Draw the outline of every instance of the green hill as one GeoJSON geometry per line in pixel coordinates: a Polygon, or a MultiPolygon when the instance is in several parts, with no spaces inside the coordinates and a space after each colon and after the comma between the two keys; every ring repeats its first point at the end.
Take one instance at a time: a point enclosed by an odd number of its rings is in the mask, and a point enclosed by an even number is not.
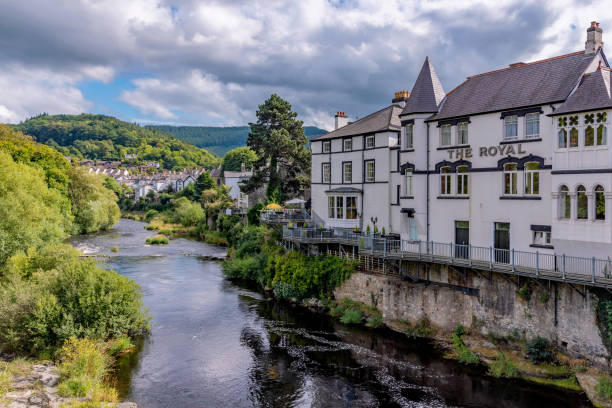
{"type": "MultiPolygon", "coordinates": [[[[245,146],[248,134],[250,129],[248,126],[226,127],[183,126],[155,125],[157,126],[147,126],[147,128],[158,130],[169,133],[177,138],[201,148],[205,148],[211,152],[220,156],[224,156],[229,151],[238,147],[245,146]]],[[[305,135],[310,139],[313,137],[328,132],[324,130],[313,126],[304,126],[305,135]]]]}
{"type": "Polygon", "coordinates": [[[202,166],[208,168],[214,168],[220,163],[220,159],[206,150],[198,148],[159,130],[122,121],[110,116],[94,114],[68,115],[49,115],[45,114],[30,119],[13,127],[17,130],[34,137],[39,142],[53,147],[65,155],[81,158],[104,160],[125,160],[126,155],[138,155],[132,161],[136,162],[147,161],[155,161],[160,162],[163,168],[177,170],[202,166]]]}

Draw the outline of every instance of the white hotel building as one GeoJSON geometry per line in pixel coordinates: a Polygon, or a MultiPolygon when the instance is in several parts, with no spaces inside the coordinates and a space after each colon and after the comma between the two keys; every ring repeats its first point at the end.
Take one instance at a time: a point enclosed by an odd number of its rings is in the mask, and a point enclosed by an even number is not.
{"type": "Polygon", "coordinates": [[[611,72],[603,51],[602,30],[596,22],[588,28],[585,50],[529,63],[515,63],[505,68],[472,76],[446,94],[429,59],[425,60],[411,92],[397,92],[391,105],[349,124],[344,112],[337,112],[335,130],[312,140],[312,207],[315,224],[329,227],[366,230],[368,225],[409,240],[429,241],[590,257],[606,258],[612,254],[612,151],[607,140],[607,129],[612,118],[611,72]]]}

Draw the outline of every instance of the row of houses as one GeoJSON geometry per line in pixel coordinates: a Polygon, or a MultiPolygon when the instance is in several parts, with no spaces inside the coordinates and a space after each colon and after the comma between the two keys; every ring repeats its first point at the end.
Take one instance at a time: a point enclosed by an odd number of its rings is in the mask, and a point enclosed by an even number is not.
{"type": "Polygon", "coordinates": [[[350,124],[344,111],[336,114],[336,129],[312,140],[312,206],[314,222],[331,228],[364,230],[369,226],[414,241],[430,241],[525,251],[605,258],[612,252],[612,152],[606,140],[612,114],[611,72],[603,48],[603,30],[594,21],[587,30],[587,39],[583,50],[528,63],[516,62],[496,70],[473,75],[446,93],[430,59],[426,58],[411,91],[397,91],[390,105],[350,124]]]}

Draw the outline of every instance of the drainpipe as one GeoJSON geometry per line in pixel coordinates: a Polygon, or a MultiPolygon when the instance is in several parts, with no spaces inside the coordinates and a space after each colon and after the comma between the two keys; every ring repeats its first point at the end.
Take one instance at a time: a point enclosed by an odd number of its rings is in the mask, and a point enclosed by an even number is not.
{"type": "Polygon", "coordinates": [[[427,145],[426,164],[426,239],[428,243],[430,240],[430,213],[429,209],[430,205],[430,185],[429,181],[430,175],[430,141],[429,122],[425,122],[427,127],[426,134],[427,145]]]}
{"type": "Polygon", "coordinates": [[[365,207],[364,206],[365,178],[365,162],[364,164],[365,156],[364,154],[365,150],[365,134],[362,138],[361,161],[362,173],[361,194],[360,192],[361,200],[361,209],[360,226],[360,230],[363,232],[365,228],[364,223],[364,212],[365,207]]]}

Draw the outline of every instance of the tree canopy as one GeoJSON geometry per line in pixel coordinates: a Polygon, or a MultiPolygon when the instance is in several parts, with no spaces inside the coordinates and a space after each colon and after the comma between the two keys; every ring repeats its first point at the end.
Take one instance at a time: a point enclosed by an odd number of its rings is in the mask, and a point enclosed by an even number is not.
{"type": "Polygon", "coordinates": [[[244,146],[232,150],[227,153],[223,158],[222,167],[223,171],[240,171],[242,163],[245,163],[246,170],[250,170],[253,164],[257,159],[257,154],[252,150],[248,147],[244,146]]]}
{"type": "Polygon", "coordinates": [[[257,122],[249,124],[251,129],[246,143],[257,155],[257,159],[254,163],[255,170],[252,177],[241,185],[241,189],[246,192],[251,192],[268,182],[267,199],[281,200],[295,195],[308,184],[311,161],[311,155],[307,147],[308,141],[304,133],[303,122],[296,119],[298,114],[293,111],[291,105],[276,94],[272,94],[256,111],[257,122]]]}
{"type": "Polygon", "coordinates": [[[63,154],[80,158],[104,160],[126,160],[126,155],[136,155],[137,159],[131,159],[137,163],[143,161],[159,161],[164,168],[174,170],[198,167],[214,168],[219,164],[220,159],[207,151],[193,146],[159,130],[125,122],[109,116],[93,114],[69,115],[45,115],[32,118],[13,127],[18,130],[35,137],[37,141],[53,147],[63,154]]]}

